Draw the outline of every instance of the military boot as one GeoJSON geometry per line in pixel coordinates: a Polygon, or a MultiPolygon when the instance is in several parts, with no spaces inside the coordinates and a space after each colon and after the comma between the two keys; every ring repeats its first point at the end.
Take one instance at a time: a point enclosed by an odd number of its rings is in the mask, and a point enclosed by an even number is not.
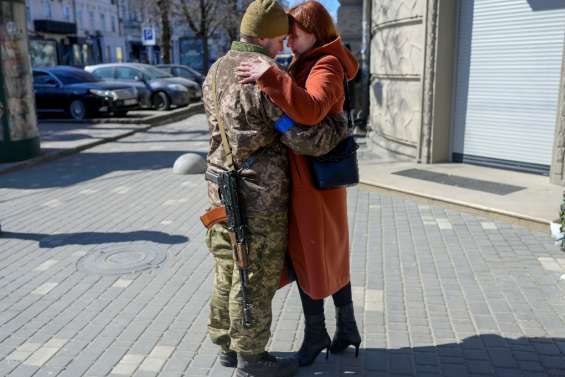
{"type": "Polygon", "coordinates": [[[336,307],[336,330],[330,347],[330,351],[335,354],[340,352],[352,345],[355,347],[355,356],[358,357],[360,342],[361,344],[361,337],[358,330],[354,314],[353,303],[340,307],[336,307]]]}
{"type": "Polygon", "coordinates": [[[304,340],[297,354],[299,366],[306,366],[312,364],[322,350],[326,349],[326,360],[328,357],[331,340],[325,326],[325,318],[323,313],[318,315],[305,315],[305,321],[304,340]]]}
{"type": "Polygon", "coordinates": [[[237,366],[237,353],[234,351],[227,349],[229,350],[221,350],[218,355],[218,358],[221,365],[225,367],[232,368],[236,368],[237,366]]]}
{"type": "Polygon", "coordinates": [[[236,377],[290,377],[294,376],[298,368],[298,364],[296,360],[292,358],[277,358],[266,352],[257,355],[243,355],[238,353],[238,365],[236,371],[236,377]]]}

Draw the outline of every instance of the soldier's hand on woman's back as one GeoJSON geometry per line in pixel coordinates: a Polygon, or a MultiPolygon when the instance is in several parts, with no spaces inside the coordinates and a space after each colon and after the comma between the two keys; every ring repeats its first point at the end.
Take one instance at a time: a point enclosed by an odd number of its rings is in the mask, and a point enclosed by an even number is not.
{"type": "Polygon", "coordinates": [[[239,79],[240,84],[254,83],[268,70],[274,65],[270,62],[262,58],[258,57],[259,58],[242,62],[236,69],[236,73],[239,79]]]}

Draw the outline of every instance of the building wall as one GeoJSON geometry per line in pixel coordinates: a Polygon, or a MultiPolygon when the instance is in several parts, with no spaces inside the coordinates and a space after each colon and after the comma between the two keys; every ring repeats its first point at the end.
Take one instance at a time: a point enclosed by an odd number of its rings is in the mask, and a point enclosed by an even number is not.
{"type": "Polygon", "coordinates": [[[125,39],[122,35],[120,27],[118,8],[117,2],[110,0],[99,0],[95,2],[87,0],[76,0],[77,23],[79,36],[86,39],[100,37],[101,56],[99,61],[100,63],[117,62],[121,54],[122,60],[125,55],[125,39]]]}
{"type": "Polygon", "coordinates": [[[424,19],[426,0],[373,0],[372,11],[371,65],[370,95],[369,140],[371,145],[381,147],[400,154],[416,158],[421,125],[422,84],[425,34],[424,19]]]}
{"type": "Polygon", "coordinates": [[[340,6],[337,13],[337,27],[344,43],[349,44],[353,53],[359,58],[360,56],[362,25],[362,12],[363,0],[340,0],[340,6]]]}
{"type": "Polygon", "coordinates": [[[53,1],[51,0],[27,0],[26,5],[28,30],[33,33],[34,29],[33,20],[39,19],[42,20],[46,20],[68,22],[75,22],[75,18],[72,0],[53,1]]]}
{"type": "MultiPolygon", "coordinates": [[[[421,163],[445,162],[450,160],[449,153],[451,140],[453,101],[455,93],[454,73],[456,69],[457,35],[457,1],[449,0],[372,0],[371,66],[369,145],[383,147],[391,151],[408,156],[421,163]]],[[[553,183],[565,185],[565,55],[563,63],[558,111],[550,176],[553,183]]],[[[549,6],[563,6],[548,2],[549,6]]]]}
{"type": "Polygon", "coordinates": [[[565,186],[565,52],[564,52],[562,69],[560,94],[556,124],[555,139],[554,143],[552,161],[550,173],[550,178],[552,183],[565,186]]]}

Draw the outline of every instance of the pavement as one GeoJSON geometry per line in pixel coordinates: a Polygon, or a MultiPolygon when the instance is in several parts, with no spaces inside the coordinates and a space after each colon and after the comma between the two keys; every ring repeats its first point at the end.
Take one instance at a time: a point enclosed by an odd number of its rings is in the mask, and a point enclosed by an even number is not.
{"type": "Polygon", "coordinates": [[[195,103],[188,106],[164,112],[143,110],[129,112],[127,118],[115,118],[109,117],[90,119],[82,121],[78,121],[67,119],[42,119],[38,125],[41,141],[41,154],[31,159],[10,163],[0,163],[0,175],[32,166],[73,154],[107,142],[117,140],[148,129],[184,119],[192,115],[203,111],[203,103],[195,103]]]}
{"type": "MultiPolygon", "coordinates": [[[[171,168],[177,157],[187,152],[204,153],[208,141],[204,115],[195,115],[183,121],[150,129],[55,160],[0,176],[0,214],[4,233],[0,238],[0,376],[19,377],[120,377],[233,376],[233,370],[218,365],[215,346],[207,339],[206,327],[214,264],[204,245],[204,230],[197,217],[207,205],[205,183],[202,175],[174,175],[171,168]]],[[[408,198],[372,190],[362,185],[348,190],[352,282],[356,315],[363,339],[359,358],[355,358],[353,348],[341,355],[320,356],[312,366],[300,370],[298,376],[430,377],[435,376],[565,376],[565,256],[546,234],[438,204],[430,205],[408,198]]],[[[268,347],[280,355],[289,355],[301,345],[303,328],[299,297],[294,285],[279,290],[273,302],[272,338],[268,347]]],[[[331,300],[325,300],[330,334],[335,327],[331,300]]]]}
{"type": "Polygon", "coordinates": [[[564,191],[564,187],[550,183],[549,177],[545,176],[474,165],[458,163],[419,164],[387,153],[385,150],[377,150],[361,152],[360,171],[361,182],[381,191],[391,193],[404,195],[430,203],[446,204],[471,213],[476,213],[527,227],[539,231],[549,232],[549,224],[559,218],[559,213],[564,191]]]}

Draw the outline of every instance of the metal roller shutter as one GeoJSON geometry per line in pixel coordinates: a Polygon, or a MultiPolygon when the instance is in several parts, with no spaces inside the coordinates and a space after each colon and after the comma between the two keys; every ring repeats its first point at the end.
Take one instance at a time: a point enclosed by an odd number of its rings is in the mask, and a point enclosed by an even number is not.
{"type": "Polygon", "coordinates": [[[565,33],[565,1],[539,0],[460,0],[459,13],[458,50],[455,105],[452,146],[453,160],[513,168],[521,170],[547,173],[551,161],[562,64],[565,33]]]}

